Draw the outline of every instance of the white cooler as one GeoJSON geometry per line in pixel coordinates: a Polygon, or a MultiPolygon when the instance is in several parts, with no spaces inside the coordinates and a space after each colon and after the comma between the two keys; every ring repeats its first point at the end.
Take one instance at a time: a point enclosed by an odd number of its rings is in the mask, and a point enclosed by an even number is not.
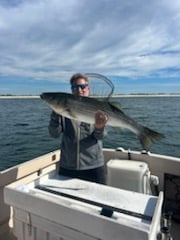
{"type": "Polygon", "coordinates": [[[107,185],[127,190],[148,194],[151,192],[150,187],[150,172],[147,163],[138,161],[128,160],[112,159],[107,162],[107,185]]]}
{"type": "Polygon", "coordinates": [[[31,181],[32,176],[28,176],[5,187],[4,192],[4,199],[6,204],[12,206],[13,210],[13,217],[14,227],[13,231],[18,240],[95,240],[99,239],[104,240],[155,240],[160,230],[161,216],[161,212],[163,200],[162,192],[158,197],[120,189],[104,185],[73,178],[66,178],[60,175],[56,175],[56,171],[47,174],[31,181]],[[106,212],[112,211],[112,215],[101,214],[106,212]]]}

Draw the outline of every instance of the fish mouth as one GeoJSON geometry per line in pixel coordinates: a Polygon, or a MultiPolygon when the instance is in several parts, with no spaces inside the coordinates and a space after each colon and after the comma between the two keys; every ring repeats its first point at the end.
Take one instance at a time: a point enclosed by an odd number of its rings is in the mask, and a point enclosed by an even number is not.
{"type": "Polygon", "coordinates": [[[68,109],[65,108],[60,111],[60,107],[58,111],[57,112],[57,108],[56,104],[51,103],[51,100],[53,100],[53,94],[51,97],[51,93],[47,93],[45,92],[40,94],[40,98],[48,104],[53,110],[55,112],[60,115],[62,115],[67,112],[68,112],[68,109]]]}
{"type": "Polygon", "coordinates": [[[50,94],[48,93],[44,93],[46,92],[40,94],[40,98],[45,101],[48,102],[48,99],[52,98],[50,94]]]}
{"type": "Polygon", "coordinates": [[[40,93],[40,98],[43,100],[45,100],[45,94],[43,92],[41,95],[40,93]]]}

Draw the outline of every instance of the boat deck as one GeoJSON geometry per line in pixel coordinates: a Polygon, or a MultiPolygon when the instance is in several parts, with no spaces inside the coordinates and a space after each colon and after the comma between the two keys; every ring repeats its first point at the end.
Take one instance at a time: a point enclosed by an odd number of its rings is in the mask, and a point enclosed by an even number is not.
{"type": "MultiPolygon", "coordinates": [[[[23,180],[24,184],[26,184],[33,181],[39,177],[47,174],[52,171],[58,169],[58,164],[60,156],[60,152],[61,151],[57,150],[24,163],[13,167],[2,172],[0,172],[0,233],[0,239],[5,240],[16,240],[15,236],[12,234],[12,230],[14,227],[12,221],[11,209],[8,205],[4,203],[4,187],[10,184],[15,184],[19,181],[23,180]]],[[[164,179],[165,172],[174,176],[179,176],[180,168],[180,159],[178,158],[148,153],[148,154],[120,149],[116,150],[110,149],[104,149],[104,154],[106,163],[112,159],[135,160],[147,163],[150,169],[151,173],[158,176],[160,181],[159,188],[163,192],[165,184],[164,179]]],[[[90,214],[98,215],[99,218],[104,218],[105,216],[100,215],[101,209],[102,211],[102,206],[91,206],[87,203],[82,203],[79,207],[75,204],[70,203],[70,206],[76,206],[76,208],[82,211],[86,211],[87,215],[87,204],[92,212],[90,214]]],[[[180,223],[178,222],[172,221],[171,233],[173,237],[173,240],[179,240],[180,232],[180,223]]],[[[113,211],[113,207],[116,207],[115,203],[111,204],[111,200],[109,198],[108,202],[101,201],[98,203],[110,206],[113,213],[113,219],[116,218],[120,214],[125,214],[113,211]]],[[[17,214],[14,210],[14,216],[24,216],[25,219],[27,219],[27,215],[25,211],[17,214]]],[[[44,195],[41,190],[36,188],[36,194],[41,192],[41,196],[47,196],[47,194],[52,195],[52,193],[48,192],[44,195]]],[[[52,185],[52,184],[48,179],[44,179],[44,185],[52,185]]],[[[93,201],[98,202],[96,197],[90,198],[88,195],[87,199],[93,202],[93,201]]],[[[171,196],[175,196],[174,195],[174,188],[168,186],[173,192],[169,192],[171,196]]],[[[48,187],[48,191],[59,191],[58,189],[50,188],[48,187]]],[[[135,218],[139,225],[140,218],[135,218]]],[[[19,202],[19,207],[23,206],[20,200],[19,202]]],[[[122,208],[122,205],[117,205],[118,208],[122,208]]],[[[131,212],[134,209],[125,209],[131,212]]],[[[64,199],[63,195],[58,197],[59,198],[64,199]]],[[[53,201],[56,199],[52,196],[51,199],[53,201]]],[[[28,193],[19,192],[24,195],[28,193]]],[[[69,192],[64,192],[64,194],[69,194],[69,192]]],[[[78,195],[78,197],[82,198],[82,195],[78,195]]],[[[54,212],[57,212],[57,209],[54,209],[54,212]]],[[[137,202],[136,207],[140,204],[137,202]]],[[[43,201],[40,201],[40,206],[43,201]]],[[[78,220],[75,217],[74,221],[78,220]]],[[[25,240],[24,237],[20,239],[25,240]]],[[[39,217],[38,222],[41,220],[39,217]]],[[[141,210],[139,213],[142,214],[141,210]]],[[[133,219],[132,215],[130,218],[133,219]]],[[[109,218],[110,222],[112,219],[109,218]]],[[[74,233],[71,234],[74,236],[74,233]]],[[[43,182],[41,186],[43,186],[43,182]]]]}
{"type": "Polygon", "coordinates": [[[69,178],[57,175],[55,170],[44,176],[36,179],[25,185],[23,179],[17,182],[12,184],[5,188],[5,201],[14,208],[14,230],[17,237],[22,236],[23,229],[26,229],[26,234],[23,235],[23,240],[41,239],[42,236],[47,236],[52,240],[56,235],[60,238],[70,239],[89,240],[101,239],[106,240],[127,240],[131,239],[140,240],[154,240],[160,229],[161,210],[163,199],[162,194],[158,197],[120,189],[109,186],[76,179],[69,178]],[[62,232],[54,231],[55,226],[62,230],[62,232]],[[73,231],[73,236],[68,238],[69,232],[73,231]],[[124,234],[122,237],[122,231],[124,234]]]}

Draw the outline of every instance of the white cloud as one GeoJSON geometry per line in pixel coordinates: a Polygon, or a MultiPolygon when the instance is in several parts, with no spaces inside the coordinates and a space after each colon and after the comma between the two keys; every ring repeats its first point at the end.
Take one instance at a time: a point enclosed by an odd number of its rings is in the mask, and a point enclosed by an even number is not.
{"type": "Polygon", "coordinates": [[[177,68],[180,61],[180,4],[178,0],[171,1],[163,0],[153,0],[149,2],[142,0],[127,1],[113,0],[100,0],[95,3],[84,0],[68,0],[64,1],[54,0],[49,1],[45,0],[28,0],[24,1],[14,1],[14,5],[0,4],[0,74],[31,77],[39,79],[57,79],[64,74],[78,71],[87,72],[97,72],[112,75],[135,77],[156,74],[162,69],[171,68],[177,68]]]}

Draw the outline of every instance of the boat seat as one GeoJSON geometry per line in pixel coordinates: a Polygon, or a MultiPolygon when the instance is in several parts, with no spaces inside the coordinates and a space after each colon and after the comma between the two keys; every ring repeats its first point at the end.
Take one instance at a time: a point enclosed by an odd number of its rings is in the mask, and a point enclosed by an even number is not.
{"type": "Polygon", "coordinates": [[[107,162],[107,185],[123,189],[142,193],[147,194],[151,194],[150,179],[150,171],[147,163],[138,161],[128,160],[112,159],[107,162]]]}

